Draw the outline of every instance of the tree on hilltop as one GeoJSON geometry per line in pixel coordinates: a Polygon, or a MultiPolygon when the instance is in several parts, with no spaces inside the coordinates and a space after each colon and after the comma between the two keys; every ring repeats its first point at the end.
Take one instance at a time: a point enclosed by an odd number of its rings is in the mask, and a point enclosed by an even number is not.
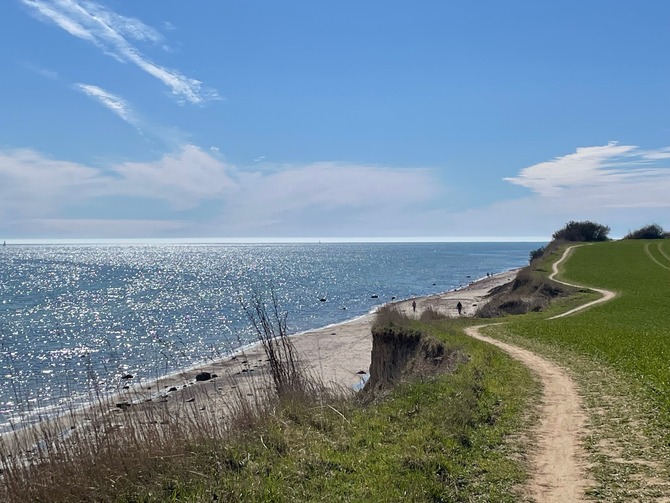
{"type": "Polygon", "coordinates": [[[666,237],[666,233],[660,225],[656,224],[652,224],[643,227],[634,231],[629,232],[623,239],[662,239],[666,237]]]}
{"type": "Polygon", "coordinates": [[[608,240],[608,234],[610,231],[610,227],[589,221],[583,221],[579,222],[571,221],[565,227],[555,232],[552,236],[554,240],[575,241],[581,242],[604,241],[608,240]]]}

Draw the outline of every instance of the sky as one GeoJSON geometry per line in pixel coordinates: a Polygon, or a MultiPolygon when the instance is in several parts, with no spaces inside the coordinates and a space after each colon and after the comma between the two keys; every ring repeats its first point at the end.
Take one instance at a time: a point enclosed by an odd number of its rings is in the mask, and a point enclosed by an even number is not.
{"type": "Polygon", "coordinates": [[[0,11],[0,239],[306,239],[545,240],[570,220],[589,220],[610,226],[612,238],[654,222],[670,230],[670,2],[663,0],[634,1],[438,0],[299,1],[289,0],[2,0],[0,11]]]}

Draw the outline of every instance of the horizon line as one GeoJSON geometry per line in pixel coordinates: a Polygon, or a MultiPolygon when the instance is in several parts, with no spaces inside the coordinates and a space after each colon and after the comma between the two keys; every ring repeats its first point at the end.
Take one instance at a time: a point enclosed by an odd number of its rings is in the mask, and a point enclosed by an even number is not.
{"type": "Polygon", "coordinates": [[[464,243],[487,242],[527,242],[531,243],[550,242],[549,238],[541,236],[479,236],[427,237],[422,237],[232,237],[211,237],[131,238],[21,238],[7,239],[2,242],[9,244],[25,244],[29,245],[38,244],[301,244],[334,243],[464,243]]]}

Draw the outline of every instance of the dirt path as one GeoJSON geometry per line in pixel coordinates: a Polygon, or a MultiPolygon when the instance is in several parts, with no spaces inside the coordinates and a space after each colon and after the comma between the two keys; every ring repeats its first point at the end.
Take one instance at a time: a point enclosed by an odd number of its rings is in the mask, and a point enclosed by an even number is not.
{"type": "MultiPolygon", "coordinates": [[[[602,297],[593,301],[582,305],[568,311],[547,319],[555,319],[568,316],[593,306],[594,305],[608,301],[615,297],[616,293],[608,290],[589,287],[589,289],[600,293],[602,297]]],[[[570,283],[556,279],[558,272],[558,266],[568,258],[574,248],[583,245],[575,245],[567,248],[560,259],[552,264],[552,272],[549,279],[565,285],[579,288],[583,288],[583,286],[570,283]]]]}
{"type": "MultiPolygon", "coordinates": [[[[576,385],[561,367],[525,349],[482,335],[480,329],[489,325],[481,325],[467,328],[465,332],[471,337],[495,345],[532,370],[542,382],[543,392],[539,424],[537,428],[537,443],[532,462],[534,469],[528,490],[536,502],[575,502],[584,501],[585,489],[592,484],[586,473],[586,456],[580,440],[585,436],[585,425],[587,420],[576,385]]],[[[552,319],[570,315],[599,303],[609,300],[615,296],[615,292],[593,288],[603,297],[551,318],[552,319]]],[[[550,279],[570,286],[581,287],[580,285],[573,285],[555,279],[559,266],[569,255],[575,247],[573,246],[566,249],[561,258],[553,264],[550,279]]]]}
{"type": "Polygon", "coordinates": [[[467,327],[466,333],[473,338],[495,345],[531,369],[541,380],[543,387],[543,393],[539,424],[537,428],[537,443],[532,462],[534,470],[528,489],[536,502],[576,502],[583,501],[583,494],[590,482],[585,473],[585,454],[581,446],[580,439],[583,434],[586,417],[581,406],[581,400],[574,383],[564,370],[555,364],[525,349],[482,335],[479,330],[487,325],[467,327]]]}

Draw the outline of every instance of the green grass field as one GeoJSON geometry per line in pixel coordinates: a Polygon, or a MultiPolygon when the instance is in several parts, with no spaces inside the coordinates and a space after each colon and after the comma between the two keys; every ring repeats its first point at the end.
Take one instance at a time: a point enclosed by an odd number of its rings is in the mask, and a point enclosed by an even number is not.
{"type": "Polygon", "coordinates": [[[657,399],[666,412],[670,415],[670,240],[654,241],[626,240],[582,246],[576,249],[564,266],[559,278],[569,282],[608,289],[617,292],[617,297],[613,300],[568,317],[551,320],[523,318],[511,321],[506,330],[517,335],[558,345],[592,356],[636,379],[657,399]]]}
{"type": "MultiPolygon", "coordinates": [[[[567,317],[551,320],[547,318],[575,307],[575,297],[558,301],[545,312],[505,318],[505,324],[487,328],[488,334],[526,348],[556,362],[570,373],[579,388],[588,422],[583,441],[588,455],[589,473],[594,482],[587,494],[596,501],[620,502],[635,501],[665,501],[670,491],[670,367],[668,359],[670,350],[670,241],[649,241],[628,240],[581,246],[564,264],[559,278],[572,283],[617,291],[617,298],[567,317]]],[[[560,249],[535,265],[545,276],[562,253],[560,249]]],[[[579,292],[580,301],[593,300],[594,294],[579,292]]]]}

